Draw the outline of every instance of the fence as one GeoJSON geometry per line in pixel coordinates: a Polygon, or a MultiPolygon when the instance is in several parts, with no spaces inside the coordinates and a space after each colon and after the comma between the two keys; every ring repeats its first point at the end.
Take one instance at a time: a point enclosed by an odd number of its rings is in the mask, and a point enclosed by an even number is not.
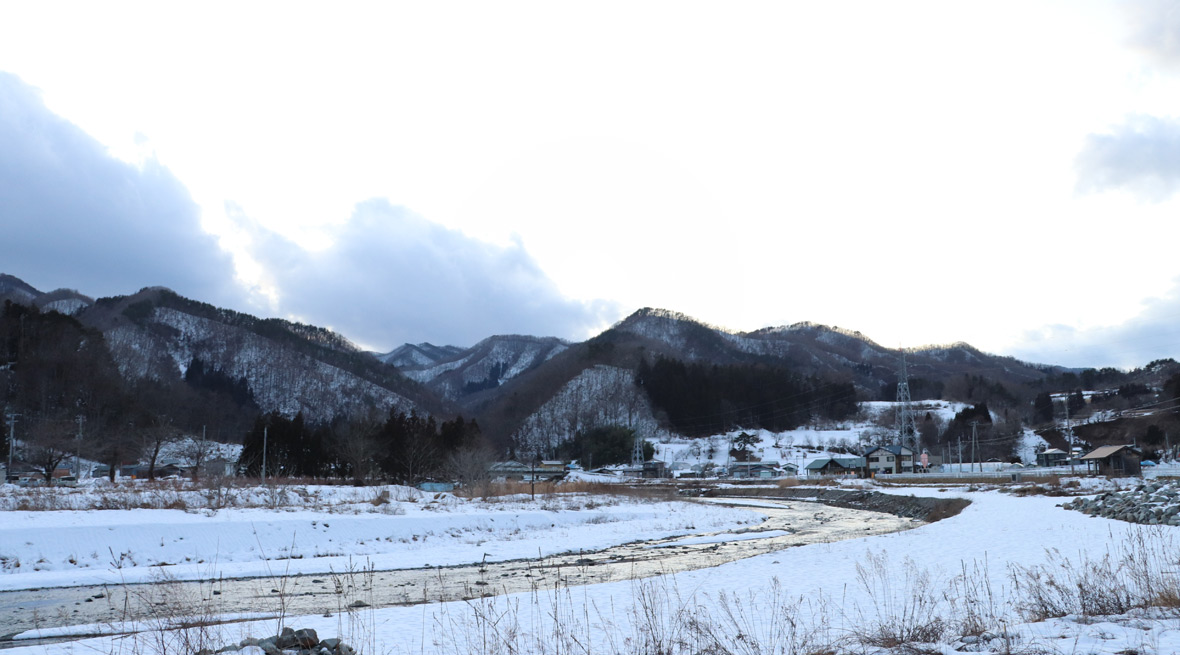
{"type": "MultiPolygon", "coordinates": [[[[948,478],[1015,481],[1065,475],[1071,474],[1068,468],[1035,468],[997,469],[982,471],[961,470],[956,467],[950,467],[945,469],[923,473],[878,474],[877,478],[883,480],[917,480],[937,478],[942,479],[948,478]]],[[[1083,475],[1087,473],[1085,467],[1079,467],[1073,472],[1077,475],[1083,475]]]]}

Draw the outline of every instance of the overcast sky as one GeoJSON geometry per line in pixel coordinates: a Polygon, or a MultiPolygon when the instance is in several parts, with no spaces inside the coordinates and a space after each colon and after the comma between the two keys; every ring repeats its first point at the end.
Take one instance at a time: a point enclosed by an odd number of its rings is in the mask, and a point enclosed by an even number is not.
{"type": "Polygon", "coordinates": [[[584,339],[641,306],[666,307],[736,331],[808,320],[860,331],[887,347],[966,341],[985,350],[1058,365],[1131,367],[1180,354],[1180,224],[1180,9],[1175,2],[1020,2],[610,3],[347,3],[344,7],[282,3],[6,3],[0,13],[0,267],[43,290],[66,286],[101,297],[161,284],[199,300],[334,328],[364,346],[385,351],[409,341],[468,346],[491,334],[522,333],[584,339]]]}

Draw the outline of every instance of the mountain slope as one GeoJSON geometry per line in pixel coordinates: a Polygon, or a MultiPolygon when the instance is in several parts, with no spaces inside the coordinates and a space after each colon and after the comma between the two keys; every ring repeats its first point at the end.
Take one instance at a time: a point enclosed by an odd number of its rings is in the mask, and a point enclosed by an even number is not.
{"type": "MultiPolygon", "coordinates": [[[[329,330],[278,319],[263,319],[190,300],[162,288],[149,288],[132,295],[93,301],[68,289],[45,294],[11,276],[0,276],[0,297],[75,314],[83,323],[101,330],[122,373],[130,379],[179,380],[194,362],[233,381],[244,380],[262,411],[302,412],[308,421],[324,421],[341,414],[415,410],[423,414],[476,418],[494,444],[549,444],[602,422],[625,424],[650,434],[669,425],[633,381],[639,366],[662,358],[722,367],[763,367],[823,383],[852,385],[860,399],[891,398],[896,391],[901,352],[883,347],[857,332],[805,322],[741,333],[723,330],[671,311],[645,307],[588,341],[573,344],[553,337],[506,335],[490,337],[469,348],[411,343],[382,355],[362,351],[344,337],[329,330]]],[[[911,349],[906,352],[913,397],[944,397],[973,404],[995,397],[1012,407],[1024,403],[1044,379],[1064,379],[1068,369],[1030,364],[981,352],[965,343],[911,349]]]]}
{"type": "Polygon", "coordinates": [[[443,398],[464,405],[470,396],[486,389],[493,389],[512,379],[527,373],[568,348],[568,343],[554,337],[538,337],[519,335],[501,335],[490,337],[467,349],[412,346],[408,344],[380,358],[386,361],[402,361],[407,363],[398,369],[406,376],[423,384],[443,398]],[[410,363],[419,359],[429,360],[422,364],[410,363]]]}
{"type": "Polygon", "coordinates": [[[195,360],[234,379],[245,378],[260,410],[292,415],[302,412],[308,421],[326,421],[337,415],[345,415],[418,410],[431,413],[443,407],[415,383],[401,376],[396,369],[379,361],[329,330],[276,319],[262,319],[189,300],[163,288],[150,288],[131,296],[101,299],[79,319],[102,330],[123,375],[129,378],[177,379],[195,360]]]}
{"type": "MultiPolygon", "coordinates": [[[[478,414],[487,434],[498,440],[516,439],[518,446],[547,443],[593,425],[596,417],[626,417],[618,422],[646,429],[658,422],[646,397],[636,398],[620,385],[631,387],[640,361],[662,357],[718,365],[772,366],[829,382],[852,382],[863,399],[891,398],[896,389],[901,352],[885,348],[857,332],[806,323],[741,333],[729,332],[667,310],[642,308],[586,343],[573,344],[526,375],[466,398],[464,403],[478,414]],[[614,381],[611,385],[595,382],[605,376],[614,381]]],[[[1029,365],[1014,359],[987,354],[962,343],[948,346],[934,346],[907,351],[906,356],[912,388],[939,396],[944,386],[970,395],[974,388],[987,386],[971,377],[983,378],[1020,394],[1028,385],[1064,368],[1029,365]]]]}
{"type": "Polygon", "coordinates": [[[425,368],[442,361],[456,358],[464,352],[463,348],[452,346],[438,346],[428,343],[406,344],[388,353],[375,355],[377,359],[400,369],[425,368]]]}
{"type": "Polygon", "coordinates": [[[55,311],[68,315],[73,315],[94,304],[94,300],[74,290],[66,289],[59,289],[46,293],[40,291],[18,278],[5,274],[0,274],[0,303],[6,300],[25,305],[34,306],[43,311],[55,311]]]}

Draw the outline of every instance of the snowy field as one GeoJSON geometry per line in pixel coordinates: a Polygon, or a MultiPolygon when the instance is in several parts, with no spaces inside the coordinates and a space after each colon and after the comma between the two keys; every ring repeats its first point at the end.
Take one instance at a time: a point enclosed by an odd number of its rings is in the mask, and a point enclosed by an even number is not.
{"type": "MultiPolygon", "coordinates": [[[[888,636],[937,637],[926,652],[1100,653],[1145,655],[1180,652],[1180,614],[1166,609],[1136,609],[1109,616],[1095,614],[1096,606],[1045,595],[1049,589],[1106,588],[1114,578],[1136,579],[1137,572],[1150,572],[1174,591],[1180,552],[1174,542],[1175,528],[1143,527],[1060,509],[1063,498],[953,489],[881,489],[887,493],[965,497],[973,502],[958,516],[900,533],[798,547],[706,569],[645,580],[542,589],[526,594],[423,606],[360,610],[332,616],[282,617],[281,624],[341,637],[366,653],[699,653],[888,652],[888,636]],[[1045,621],[1030,621],[1051,606],[1077,610],[1045,621]]],[[[443,548],[406,546],[410,566],[440,562],[444,551],[456,561],[473,562],[489,549],[480,532],[519,513],[507,542],[545,543],[564,549],[591,549],[611,540],[595,533],[612,525],[579,519],[576,515],[619,516],[616,540],[630,528],[632,538],[655,528],[668,535],[687,527],[732,522],[738,516],[682,503],[620,503],[584,498],[601,506],[576,510],[553,507],[541,511],[551,525],[535,518],[524,499],[505,501],[504,505],[423,509],[396,516],[292,513],[268,520],[302,527],[320,543],[339,526],[357,535],[362,523],[415,517],[416,511],[432,512],[431,518],[460,518],[465,528],[446,538],[447,529],[431,528],[443,548]]],[[[109,637],[15,649],[11,653],[176,653],[158,633],[131,637],[109,637]]],[[[278,632],[279,618],[202,629],[202,638],[215,647],[278,632]]],[[[237,520],[189,514],[176,522],[219,532],[232,523],[264,525],[267,512],[237,520]]],[[[36,558],[50,546],[6,536],[5,546],[24,558],[36,558]]],[[[111,574],[107,572],[72,570],[58,562],[45,578],[111,574]]],[[[199,553],[153,539],[146,546],[173,553],[199,553]]],[[[63,515],[56,520],[65,529],[83,519],[63,515]]],[[[113,533],[100,523],[87,523],[88,530],[113,533]]],[[[158,522],[169,535],[174,523],[158,522]]]]}
{"type": "Polygon", "coordinates": [[[128,485],[112,487],[101,485],[82,489],[22,489],[0,486],[0,506],[17,507],[34,501],[67,510],[0,512],[0,590],[145,582],[164,572],[178,580],[271,576],[278,572],[296,574],[341,571],[361,561],[380,569],[442,566],[543,556],[580,549],[595,550],[644,538],[657,538],[721,530],[762,520],[753,512],[696,503],[662,502],[624,495],[540,494],[535,501],[524,495],[471,500],[396,486],[358,488],[345,486],[254,487],[205,490],[178,485],[135,491],[128,485]],[[85,507],[133,505],[137,500],[161,507],[185,506],[189,509],[72,509],[85,507]],[[212,493],[222,495],[222,509],[210,509],[206,496],[212,493]]]}

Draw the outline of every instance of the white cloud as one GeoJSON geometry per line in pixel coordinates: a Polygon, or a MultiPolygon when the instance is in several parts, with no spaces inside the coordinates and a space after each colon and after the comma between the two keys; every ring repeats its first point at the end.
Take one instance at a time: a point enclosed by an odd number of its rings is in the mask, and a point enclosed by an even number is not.
{"type": "MultiPolygon", "coordinates": [[[[380,199],[359,204],[348,222],[321,230],[332,242],[309,250],[229,209],[241,228],[224,239],[236,255],[237,270],[247,273],[256,302],[260,291],[270,296],[272,313],[332,327],[361,343],[389,349],[409,340],[468,345],[493,334],[526,333],[581,339],[618,317],[618,309],[607,301],[581,302],[566,299],[519,241],[507,246],[492,245],[437,225],[380,199]]],[[[146,286],[163,285],[191,298],[233,308],[258,311],[235,273],[235,261],[201,225],[200,211],[184,185],[152,156],[141,158],[138,165],[120,161],[90,135],[46,109],[37,91],[11,74],[0,73],[0,214],[5,228],[0,250],[2,269],[41,288],[73,287],[91,295],[128,294],[146,286]]]]}
{"type": "Polygon", "coordinates": [[[1160,201],[1169,198],[1180,188],[1180,120],[1141,115],[1128,116],[1124,123],[1114,128],[1110,133],[1089,135],[1076,161],[1079,191],[1096,192],[1125,189],[1152,201],[1160,201]]]}
{"type": "Polygon", "coordinates": [[[358,204],[350,220],[331,233],[332,244],[313,253],[266,229],[254,225],[251,254],[261,265],[275,291],[278,311],[314,324],[327,325],[370,347],[389,350],[404,342],[428,341],[466,346],[493,334],[521,333],[583,339],[619,316],[616,305],[603,301],[583,302],[566,299],[519,242],[505,247],[490,244],[426,220],[385,200],[377,199],[358,204]]]}
{"type": "Polygon", "coordinates": [[[185,295],[220,304],[236,304],[244,297],[234,280],[230,258],[200,226],[199,210],[180,181],[154,158],[148,158],[138,167],[113,158],[104,147],[80,129],[47,110],[37,91],[12,74],[0,72],[0,219],[5,227],[0,242],[0,260],[5,271],[41,288],[74,287],[92,295],[128,294],[149,285],[166,285],[185,295]]]}
{"type": "Polygon", "coordinates": [[[1122,7],[1126,13],[1131,32],[1128,40],[1131,46],[1150,56],[1156,63],[1172,69],[1180,69],[1180,4],[1172,0],[1141,0],[1137,2],[1121,3],[1122,7]]]}
{"type": "Polygon", "coordinates": [[[1159,298],[1147,299],[1138,314],[1117,325],[1083,328],[1065,325],[1051,325],[1038,330],[1027,332],[1022,343],[1014,347],[1007,353],[1028,361],[1078,367],[1097,367],[1110,366],[1128,368],[1140,367],[1153,360],[1164,358],[1176,358],[1180,347],[1180,278],[1176,278],[1169,293],[1159,298]]]}

